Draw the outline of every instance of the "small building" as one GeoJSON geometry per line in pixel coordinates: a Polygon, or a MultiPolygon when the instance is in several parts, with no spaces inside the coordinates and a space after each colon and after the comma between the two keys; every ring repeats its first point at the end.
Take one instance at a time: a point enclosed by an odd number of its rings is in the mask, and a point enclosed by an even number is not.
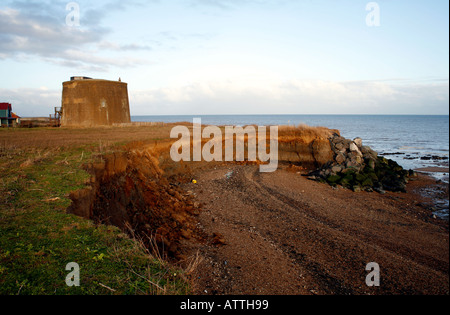
{"type": "Polygon", "coordinates": [[[66,127],[85,127],[108,126],[116,124],[127,123],[131,123],[127,83],[119,81],[113,81],[94,79],[86,77],[75,76],[69,81],[63,82],[62,105],[60,110],[61,122],[61,126],[66,127]]]}
{"type": "Polygon", "coordinates": [[[0,103],[0,115],[1,127],[16,127],[20,125],[21,119],[21,117],[16,114],[12,111],[12,105],[9,103],[0,103]]]}
{"type": "Polygon", "coordinates": [[[12,126],[14,121],[15,121],[15,118],[12,117],[12,105],[9,103],[0,103],[0,115],[1,127],[8,127],[12,126]]]}
{"type": "Polygon", "coordinates": [[[20,125],[21,121],[21,117],[16,114],[13,112],[11,112],[11,117],[13,120],[12,119],[13,127],[16,127],[20,125]]]}
{"type": "Polygon", "coordinates": [[[12,106],[10,103],[0,103],[0,112],[1,126],[8,125],[8,120],[11,116],[12,106]]]}

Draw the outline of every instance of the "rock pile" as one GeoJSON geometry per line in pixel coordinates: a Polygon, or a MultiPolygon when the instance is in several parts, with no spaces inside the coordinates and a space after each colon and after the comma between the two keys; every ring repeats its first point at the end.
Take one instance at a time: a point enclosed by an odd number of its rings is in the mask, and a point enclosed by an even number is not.
{"type": "Polygon", "coordinates": [[[319,169],[309,174],[309,179],[325,182],[333,186],[339,185],[351,189],[356,192],[363,191],[376,191],[380,193],[385,193],[385,191],[402,192],[406,192],[406,185],[409,179],[418,175],[414,172],[405,170],[394,161],[378,156],[378,153],[367,146],[363,146],[363,141],[360,137],[353,140],[347,139],[336,134],[329,139],[333,155],[333,160],[329,162],[319,169]]]}

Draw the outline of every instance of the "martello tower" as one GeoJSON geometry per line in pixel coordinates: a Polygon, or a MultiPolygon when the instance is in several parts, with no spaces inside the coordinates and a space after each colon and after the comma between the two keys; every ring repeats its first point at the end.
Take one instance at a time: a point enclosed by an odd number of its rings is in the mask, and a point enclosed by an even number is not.
{"type": "Polygon", "coordinates": [[[94,79],[83,77],[72,77],[71,81],[63,82],[62,103],[62,110],[61,125],[64,127],[76,126],[77,127],[85,127],[106,126],[118,123],[131,123],[127,83],[119,81],[113,81],[94,79]]]}

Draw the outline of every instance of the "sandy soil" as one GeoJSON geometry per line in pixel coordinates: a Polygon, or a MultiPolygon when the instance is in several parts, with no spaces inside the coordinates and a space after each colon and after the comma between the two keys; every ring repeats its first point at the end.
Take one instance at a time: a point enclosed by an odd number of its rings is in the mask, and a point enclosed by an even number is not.
{"type": "Polygon", "coordinates": [[[449,172],[449,168],[447,167],[427,167],[425,168],[420,168],[416,169],[416,171],[423,172],[430,172],[443,173],[447,173],[449,172]]]}
{"type": "Polygon", "coordinates": [[[407,194],[395,193],[355,193],[342,188],[335,189],[326,185],[308,180],[296,171],[283,167],[275,173],[261,174],[257,166],[245,165],[223,165],[196,171],[195,178],[198,184],[187,184],[182,188],[191,192],[202,205],[203,209],[199,217],[199,227],[209,238],[204,243],[190,242],[183,245],[186,255],[200,254],[203,259],[192,278],[196,294],[224,294],[228,295],[259,294],[275,295],[322,294],[449,294],[449,241],[448,222],[433,218],[429,209],[430,201],[417,194],[424,187],[429,187],[437,183],[430,178],[420,174],[418,181],[410,182],[407,194]],[[365,282],[367,274],[366,265],[371,262],[379,263],[381,272],[381,287],[368,287],[365,282]]]}

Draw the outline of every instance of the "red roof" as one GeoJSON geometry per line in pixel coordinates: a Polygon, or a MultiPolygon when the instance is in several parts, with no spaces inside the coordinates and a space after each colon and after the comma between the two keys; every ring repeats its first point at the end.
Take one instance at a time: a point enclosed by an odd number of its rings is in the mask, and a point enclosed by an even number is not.
{"type": "Polygon", "coordinates": [[[0,103],[0,110],[11,110],[12,108],[11,104],[9,103],[0,103]]]}
{"type": "Polygon", "coordinates": [[[13,112],[11,112],[11,118],[16,118],[14,119],[20,118],[18,119],[22,118],[13,112]]]}

